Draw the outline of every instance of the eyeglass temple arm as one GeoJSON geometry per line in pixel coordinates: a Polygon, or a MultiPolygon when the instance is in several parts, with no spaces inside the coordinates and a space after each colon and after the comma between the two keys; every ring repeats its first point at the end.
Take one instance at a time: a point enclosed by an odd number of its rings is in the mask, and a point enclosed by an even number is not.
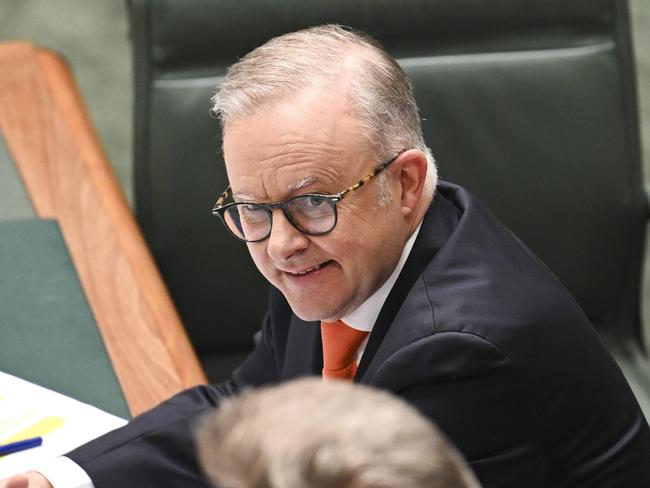
{"type": "Polygon", "coordinates": [[[214,206],[215,209],[222,207],[224,203],[230,195],[231,193],[231,189],[229,185],[226,189],[220,196],[217,200],[214,206]]]}
{"type": "Polygon", "coordinates": [[[382,171],[389,165],[396,160],[403,151],[400,151],[396,156],[380,165],[371,173],[360,180],[345,190],[336,195],[341,199],[342,199],[349,193],[354,191],[363,186],[378,175],[382,171]]]}

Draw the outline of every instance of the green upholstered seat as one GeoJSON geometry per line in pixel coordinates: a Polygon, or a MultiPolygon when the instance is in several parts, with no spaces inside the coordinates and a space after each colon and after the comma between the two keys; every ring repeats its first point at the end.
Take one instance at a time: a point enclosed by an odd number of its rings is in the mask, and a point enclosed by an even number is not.
{"type": "Polygon", "coordinates": [[[0,220],[0,370],[72,397],[124,418],[129,418],[130,414],[116,377],[57,224],[54,220],[0,220]]]}
{"type": "Polygon", "coordinates": [[[30,201],[16,167],[9,152],[3,137],[0,133],[0,220],[34,218],[35,214],[30,201]]]}
{"type": "MultiPolygon", "coordinates": [[[[136,205],[139,221],[202,358],[234,358],[251,346],[250,337],[262,318],[265,304],[264,285],[241,244],[234,241],[209,214],[214,199],[226,184],[217,121],[209,116],[209,99],[228,65],[272,36],[312,25],[335,22],[361,29],[380,39],[413,80],[427,141],[439,163],[441,176],[470,188],[547,263],[574,295],[630,375],[645,372],[640,315],[640,280],[648,207],[642,184],[634,69],[631,51],[627,5],[625,0],[500,0],[408,0],[397,2],[323,0],[306,2],[297,0],[240,2],[235,0],[131,0],[130,9],[136,79],[135,136],[136,205]]],[[[640,380],[639,395],[649,386],[640,380]]]]}

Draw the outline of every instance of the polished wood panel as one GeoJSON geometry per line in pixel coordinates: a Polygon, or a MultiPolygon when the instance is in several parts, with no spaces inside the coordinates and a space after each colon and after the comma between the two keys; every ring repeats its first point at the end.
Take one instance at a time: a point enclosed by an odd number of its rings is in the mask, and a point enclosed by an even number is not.
{"type": "Polygon", "coordinates": [[[186,387],[205,382],[205,377],[165,287],[117,182],[88,116],[70,70],[63,60],[52,52],[38,48],[26,42],[0,44],[0,127],[39,217],[57,219],[131,411],[138,414],[186,387]]]}

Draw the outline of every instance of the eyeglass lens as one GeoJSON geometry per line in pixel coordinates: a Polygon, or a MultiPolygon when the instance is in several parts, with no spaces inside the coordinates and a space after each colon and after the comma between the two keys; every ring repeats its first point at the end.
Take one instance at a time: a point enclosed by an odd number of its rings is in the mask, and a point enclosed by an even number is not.
{"type": "MultiPolygon", "coordinates": [[[[334,202],[325,197],[314,195],[303,195],[294,198],[283,204],[276,205],[283,208],[285,215],[292,224],[302,232],[314,235],[327,233],[332,230],[336,223],[336,211],[334,202]]],[[[224,215],[225,221],[230,230],[239,238],[248,241],[257,241],[265,238],[270,234],[272,223],[271,206],[252,203],[238,203],[228,207],[224,215]]]]}

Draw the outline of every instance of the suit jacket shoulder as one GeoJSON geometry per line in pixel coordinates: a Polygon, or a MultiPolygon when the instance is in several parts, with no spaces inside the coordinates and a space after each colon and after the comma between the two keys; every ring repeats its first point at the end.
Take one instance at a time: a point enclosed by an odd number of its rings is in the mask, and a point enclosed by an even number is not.
{"type": "Polygon", "coordinates": [[[377,344],[365,361],[361,382],[391,390],[412,402],[440,426],[467,457],[486,486],[583,486],[643,486],[650,476],[644,456],[650,456],[650,432],[629,386],[577,303],[541,261],[466,190],[443,181],[414,248],[413,263],[406,263],[405,273],[413,276],[395,287],[396,302],[387,301],[388,317],[378,319],[377,344]]]}

